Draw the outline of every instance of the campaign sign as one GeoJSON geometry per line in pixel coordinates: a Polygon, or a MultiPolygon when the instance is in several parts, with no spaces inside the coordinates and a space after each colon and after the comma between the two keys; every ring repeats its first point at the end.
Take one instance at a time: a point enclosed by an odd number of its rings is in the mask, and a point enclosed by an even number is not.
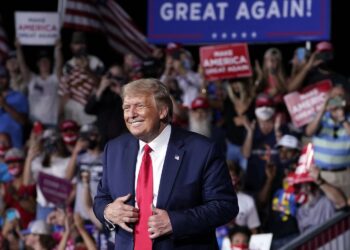
{"type": "Polygon", "coordinates": [[[15,17],[16,35],[22,45],[53,45],[59,36],[59,30],[60,32],[59,23],[59,18],[58,13],[50,12],[16,12],[15,17]]]}
{"type": "Polygon", "coordinates": [[[247,44],[228,44],[224,45],[210,46],[200,47],[200,60],[204,73],[206,79],[211,80],[232,78],[243,77],[248,77],[252,75],[248,49],[247,44]]]}
{"type": "Polygon", "coordinates": [[[314,40],[329,40],[330,36],[330,0],[199,0],[174,1],[166,0],[149,0],[148,11],[148,38],[151,43],[159,43],[176,42],[184,44],[213,43],[247,42],[247,43],[270,42],[284,42],[314,40]]]}
{"type": "Polygon", "coordinates": [[[318,83],[312,85],[306,88],[299,92],[293,92],[284,96],[284,100],[290,115],[293,123],[296,127],[300,127],[307,124],[312,121],[317,112],[319,111],[324,103],[326,94],[331,88],[333,86],[329,80],[325,80],[318,83]]]}
{"type": "Polygon", "coordinates": [[[72,185],[71,182],[65,179],[54,176],[41,172],[40,171],[38,179],[39,187],[45,198],[47,200],[57,205],[65,203],[68,198],[70,193],[72,189],[72,185]]]}
{"type": "Polygon", "coordinates": [[[247,249],[254,250],[270,250],[272,241],[273,234],[271,233],[267,233],[265,234],[255,234],[251,236],[249,243],[249,248],[247,249]]]}

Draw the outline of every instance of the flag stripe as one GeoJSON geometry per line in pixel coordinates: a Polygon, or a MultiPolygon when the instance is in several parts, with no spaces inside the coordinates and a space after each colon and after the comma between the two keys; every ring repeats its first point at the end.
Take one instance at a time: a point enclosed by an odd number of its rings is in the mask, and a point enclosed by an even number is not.
{"type": "Polygon", "coordinates": [[[131,19],[127,14],[117,3],[112,1],[108,1],[111,10],[122,24],[126,26],[124,27],[128,27],[129,32],[133,34],[136,38],[140,39],[143,41],[142,45],[149,49],[149,50],[155,48],[146,42],[146,37],[136,28],[131,19]]]}
{"type": "Polygon", "coordinates": [[[138,56],[140,56],[144,57],[143,54],[147,54],[147,50],[146,50],[139,45],[139,41],[137,41],[135,37],[129,36],[127,36],[127,31],[116,21],[115,21],[105,14],[106,10],[101,10],[102,16],[102,17],[105,21],[104,23],[106,26],[106,28],[110,34],[113,34],[115,38],[118,37],[120,42],[124,43],[124,45],[129,46],[131,50],[135,52],[138,56]]]}
{"type": "MultiPolygon", "coordinates": [[[[120,19],[119,15],[115,14],[114,16],[116,17],[115,19],[111,18],[111,15],[115,13],[107,13],[106,12],[107,16],[103,15],[103,17],[108,18],[109,21],[113,23],[114,23],[115,26],[119,27],[119,28],[125,35],[126,39],[127,39],[135,44],[148,54],[150,50],[150,48],[145,41],[145,38],[139,35],[136,35],[134,31],[130,28],[133,27],[129,24],[127,24],[124,22],[125,21],[120,19]]],[[[105,12],[101,12],[104,14],[105,14],[105,12]]]]}
{"type": "Polygon", "coordinates": [[[91,0],[67,0],[63,22],[63,27],[87,31],[100,32],[104,32],[107,37],[107,41],[114,50],[122,54],[129,53],[133,53],[142,58],[149,56],[154,47],[146,42],[146,38],[134,25],[130,17],[117,3],[112,0],[100,1],[95,2],[91,0]]]}
{"type": "Polygon", "coordinates": [[[0,61],[6,58],[7,55],[9,51],[9,48],[6,34],[2,27],[2,25],[0,22],[0,61]]]}
{"type": "Polygon", "coordinates": [[[65,15],[65,19],[64,26],[65,28],[67,24],[73,25],[77,25],[77,27],[81,26],[90,27],[91,30],[94,31],[101,31],[102,28],[103,30],[101,23],[93,19],[92,19],[85,17],[79,16],[65,15]]]}

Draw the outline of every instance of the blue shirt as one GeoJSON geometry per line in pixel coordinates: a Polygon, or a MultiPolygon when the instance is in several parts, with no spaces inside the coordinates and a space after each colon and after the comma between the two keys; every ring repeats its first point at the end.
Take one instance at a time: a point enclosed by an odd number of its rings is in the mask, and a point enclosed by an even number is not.
{"type": "Polygon", "coordinates": [[[9,174],[7,166],[5,163],[1,163],[0,161],[0,182],[8,182],[12,180],[12,176],[9,174]]]}
{"type": "MultiPolygon", "coordinates": [[[[326,112],[323,116],[320,125],[320,129],[317,134],[313,137],[314,153],[315,164],[321,169],[332,170],[350,167],[350,136],[343,125],[335,123],[331,116],[330,112],[326,112]]],[[[347,112],[346,116],[346,120],[350,122],[350,116],[347,112]]]]}
{"type": "MultiPolygon", "coordinates": [[[[11,138],[13,147],[21,148],[23,145],[23,130],[22,125],[15,121],[10,115],[10,114],[5,111],[4,108],[0,108],[0,132],[5,132],[9,134],[11,138]]],[[[17,112],[21,113],[28,114],[29,110],[28,100],[23,94],[17,91],[9,90],[7,96],[5,97],[7,104],[14,108],[17,112]]]]}

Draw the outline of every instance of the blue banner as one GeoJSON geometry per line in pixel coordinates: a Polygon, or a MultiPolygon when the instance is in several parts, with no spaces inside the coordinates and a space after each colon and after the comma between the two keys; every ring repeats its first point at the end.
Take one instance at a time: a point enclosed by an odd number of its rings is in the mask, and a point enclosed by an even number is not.
{"type": "Polygon", "coordinates": [[[330,36],[330,0],[211,0],[184,0],[180,1],[172,0],[149,0],[148,11],[148,41],[156,43],[178,42],[184,44],[222,43],[235,42],[259,43],[268,42],[292,42],[312,40],[329,40],[330,36]]]}

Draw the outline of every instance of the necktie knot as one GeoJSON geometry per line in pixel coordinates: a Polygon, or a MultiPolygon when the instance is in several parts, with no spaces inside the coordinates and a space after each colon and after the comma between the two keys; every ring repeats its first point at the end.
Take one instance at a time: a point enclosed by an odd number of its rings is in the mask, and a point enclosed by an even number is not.
{"type": "Polygon", "coordinates": [[[144,152],[145,154],[149,154],[152,150],[152,148],[147,144],[145,144],[144,148],[144,152]]]}

